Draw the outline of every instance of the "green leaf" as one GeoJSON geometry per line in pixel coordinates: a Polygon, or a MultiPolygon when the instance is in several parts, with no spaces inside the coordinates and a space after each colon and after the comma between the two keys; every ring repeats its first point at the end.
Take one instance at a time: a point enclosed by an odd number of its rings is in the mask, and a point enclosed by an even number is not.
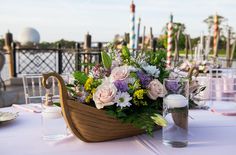
{"type": "Polygon", "coordinates": [[[101,54],[103,66],[107,69],[110,69],[112,64],[112,60],[109,55],[105,52],[102,51],[101,54]]]}
{"type": "Polygon", "coordinates": [[[151,116],[151,117],[157,125],[162,126],[162,127],[167,126],[167,123],[169,123],[165,120],[164,116],[163,118],[160,114],[154,114],[154,116],[151,116]]]}
{"type": "Polygon", "coordinates": [[[79,84],[84,85],[86,82],[88,78],[88,76],[83,72],[77,71],[73,73],[74,78],[78,81],[79,81],[79,84]]]}
{"type": "Polygon", "coordinates": [[[61,107],[60,103],[58,102],[54,102],[53,104],[59,107],[61,107]]]}
{"type": "Polygon", "coordinates": [[[128,48],[126,47],[128,46],[123,46],[122,49],[122,55],[124,59],[130,59],[130,53],[128,48]]]}

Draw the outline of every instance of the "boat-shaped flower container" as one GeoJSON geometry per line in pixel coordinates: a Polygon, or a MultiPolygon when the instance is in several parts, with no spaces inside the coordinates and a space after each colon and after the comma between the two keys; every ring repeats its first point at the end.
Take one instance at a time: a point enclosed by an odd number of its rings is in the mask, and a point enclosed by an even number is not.
{"type": "MultiPolygon", "coordinates": [[[[106,111],[97,109],[88,105],[75,101],[69,98],[67,90],[63,78],[59,74],[55,73],[49,73],[47,74],[43,74],[43,86],[48,89],[52,86],[46,82],[49,77],[53,77],[57,79],[59,86],[60,100],[63,116],[68,126],[71,130],[74,135],[83,141],[88,142],[99,142],[106,141],[123,138],[133,136],[140,134],[145,133],[145,131],[135,127],[131,124],[123,123],[115,118],[110,116],[106,114],[106,111]]],[[[159,125],[156,129],[160,129],[159,125]]]]}

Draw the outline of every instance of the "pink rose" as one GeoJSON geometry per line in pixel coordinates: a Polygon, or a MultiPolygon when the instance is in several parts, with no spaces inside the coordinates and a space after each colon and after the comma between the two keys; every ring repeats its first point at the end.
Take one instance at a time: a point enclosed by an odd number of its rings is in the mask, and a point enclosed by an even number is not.
{"type": "Polygon", "coordinates": [[[100,109],[104,107],[105,106],[113,105],[115,103],[114,100],[116,95],[117,89],[113,83],[110,83],[106,82],[97,87],[96,91],[93,95],[93,99],[98,110],[99,109],[100,109]]]}
{"type": "Polygon", "coordinates": [[[128,66],[119,66],[121,67],[116,67],[111,71],[111,75],[110,76],[112,81],[123,80],[125,80],[129,75],[129,71],[128,66]]]}
{"type": "Polygon", "coordinates": [[[155,79],[153,80],[149,83],[147,90],[148,88],[147,94],[150,99],[155,100],[159,97],[164,97],[164,96],[166,93],[166,91],[164,87],[159,81],[160,80],[155,79]]]}

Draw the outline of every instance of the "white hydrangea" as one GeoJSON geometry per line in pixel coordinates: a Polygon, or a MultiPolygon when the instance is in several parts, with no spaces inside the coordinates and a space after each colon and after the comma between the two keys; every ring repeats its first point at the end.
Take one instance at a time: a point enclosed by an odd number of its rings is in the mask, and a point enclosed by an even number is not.
{"type": "Polygon", "coordinates": [[[146,72],[147,73],[157,78],[158,76],[159,78],[160,71],[156,66],[148,65],[142,65],[142,67],[146,72]]]}

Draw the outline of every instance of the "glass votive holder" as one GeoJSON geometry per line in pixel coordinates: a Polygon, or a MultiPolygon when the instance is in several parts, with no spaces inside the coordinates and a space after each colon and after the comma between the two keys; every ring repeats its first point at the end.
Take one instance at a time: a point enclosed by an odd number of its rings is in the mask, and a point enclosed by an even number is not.
{"type": "Polygon", "coordinates": [[[163,129],[162,136],[163,144],[174,147],[183,147],[187,146],[188,142],[188,109],[189,87],[189,81],[186,79],[164,79],[164,85],[167,92],[166,96],[163,99],[163,116],[168,122],[167,126],[163,127],[163,129]]]}

